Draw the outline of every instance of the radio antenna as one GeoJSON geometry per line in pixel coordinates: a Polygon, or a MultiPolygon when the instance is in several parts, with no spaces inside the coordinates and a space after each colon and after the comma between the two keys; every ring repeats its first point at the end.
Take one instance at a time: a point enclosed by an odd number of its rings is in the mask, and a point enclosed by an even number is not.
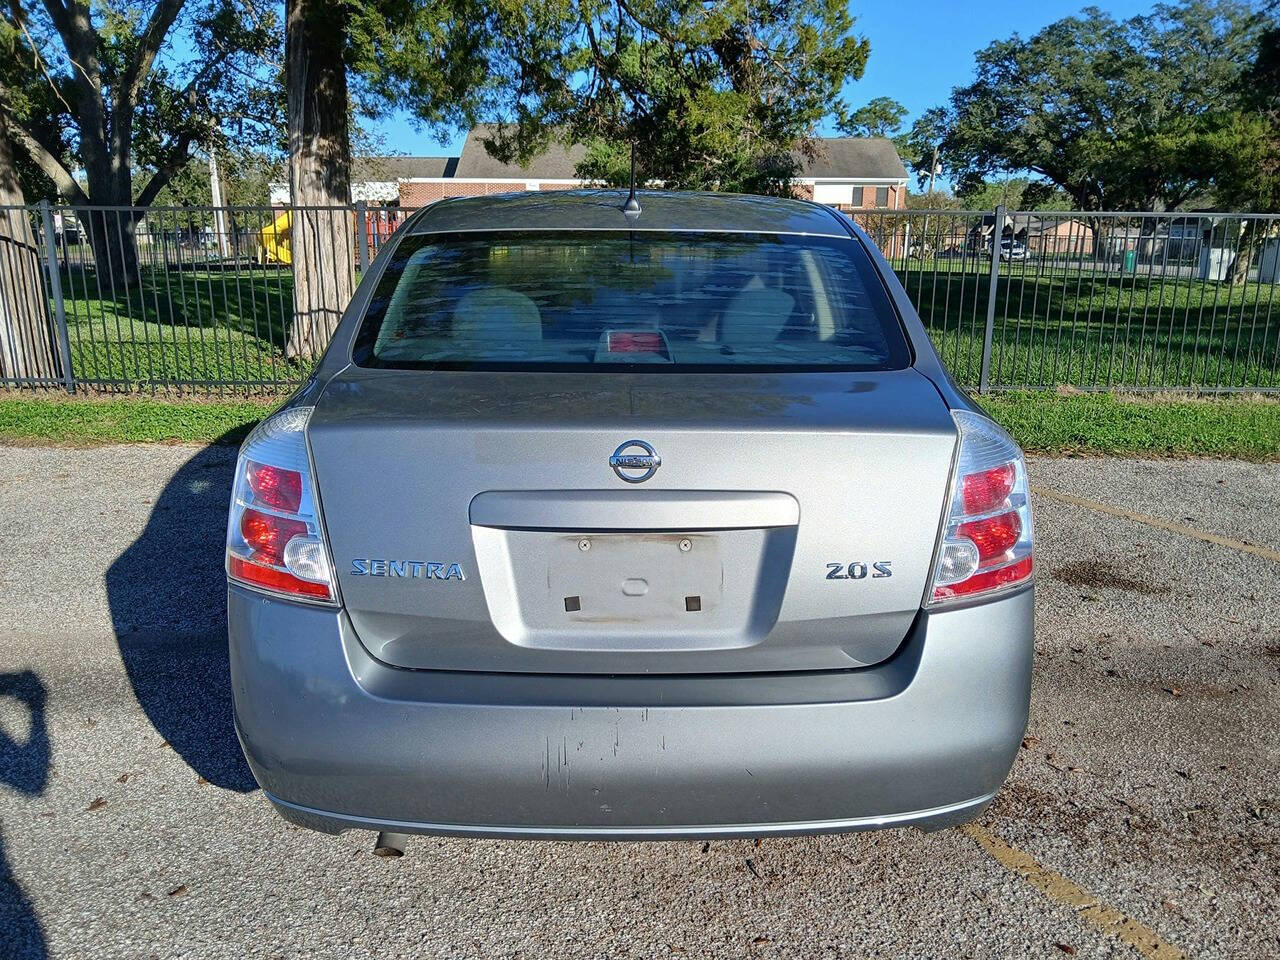
{"type": "Polygon", "coordinates": [[[630,169],[630,187],[628,197],[623,207],[624,216],[629,220],[634,221],[639,217],[642,211],[636,195],[635,181],[636,159],[635,143],[633,140],[631,144],[630,169]]]}

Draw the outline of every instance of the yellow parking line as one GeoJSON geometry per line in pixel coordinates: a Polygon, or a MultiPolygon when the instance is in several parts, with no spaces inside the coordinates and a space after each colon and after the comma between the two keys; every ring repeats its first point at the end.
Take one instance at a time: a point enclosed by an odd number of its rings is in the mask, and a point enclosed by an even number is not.
{"type": "Polygon", "coordinates": [[[1013,847],[984,828],[975,824],[968,824],[960,828],[1003,866],[1027,880],[1051,900],[1074,909],[1077,914],[1105,934],[1113,936],[1134,947],[1142,956],[1151,960],[1185,960],[1185,953],[1166,942],[1155,932],[1140,922],[1102,903],[1086,890],[1065,877],[1041,865],[1030,855],[1013,847]]]}
{"type": "Polygon", "coordinates": [[[1258,546],[1207,531],[1134,512],[1089,499],[1034,485],[1030,488],[1033,493],[1068,504],[1082,507],[1113,516],[1141,523],[1171,532],[1191,537],[1213,544],[1280,563],[1280,551],[1258,546]]]}

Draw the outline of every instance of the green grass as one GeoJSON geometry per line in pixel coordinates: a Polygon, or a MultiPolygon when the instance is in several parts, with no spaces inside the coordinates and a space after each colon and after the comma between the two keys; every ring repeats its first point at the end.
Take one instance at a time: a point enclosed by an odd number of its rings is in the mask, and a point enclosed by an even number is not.
{"type": "Polygon", "coordinates": [[[253,425],[272,409],[268,403],[247,401],[168,401],[150,398],[67,398],[0,393],[0,443],[83,446],[125,443],[238,443],[253,425]]]}
{"type": "Polygon", "coordinates": [[[285,388],[304,380],[312,365],[284,358],[284,345],[292,309],[293,281],[289,271],[255,266],[251,269],[218,271],[142,269],[140,285],[129,290],[100,286],[92,273],[65,270],[62,278],[73,370],[77,379],[130,387],[189,383],[238,384],[285,388]]]}
{"type": "Polygon", "coordinates": [[[1009,393],[980,398],[990,415],[1003,424],[1027,451],[1054,454],[1082,453],[1151,456],[1207,456],[1257,460],[1280,460],[1280,401],[1244,397],[1205,399],[1118,396],[1106,394],[1009,393]]]}
{"type": "MultiPolygon", "coordinates": [[[[1243,398],[1209,400],[1119,397],[1099,394],[1012,393],[982,398],[985,408],[1011,431],[1027,451],[1056,454],[1081,453],[1156,456],[1212,456],[1259,460],[1280,460],[1280,402],[1243,398]]],[[[0,444],[60,444],[82,446],[115,443],[238,442],[252,425],[271,409],[268,404],[242,401],[165,400],[139,397],[105,399],[0,393],[0,444]]]]}

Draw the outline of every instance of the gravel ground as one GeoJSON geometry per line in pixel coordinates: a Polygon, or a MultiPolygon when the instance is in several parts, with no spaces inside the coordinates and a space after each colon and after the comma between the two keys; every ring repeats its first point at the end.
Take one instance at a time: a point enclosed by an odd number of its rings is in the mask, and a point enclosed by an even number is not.
{"type": "MultiPolygon", "coordinates": [[[[232,452],[179,447],[118,447],[91,451],[0,448],[0,845],[0,957],[288,957],[1041,956],[1139,956],[1138,950],[1086,924],[1081,914],[1002,866],[962,829],[924,835],[909,829],[835,837],[694,843],[605,844],[417,839],[399,861],[375,858],[369,833],[329,837],[291,828],[273,814],[248,774],[230,727],[220,552],[232,452]]],[[[1280,774],[1280,569],[1269,561],[1140,524],[1038,497],[1038,656],[1029,736],[1009,783],[980,826],[1149,928],[1191,957],[1280,955],[1277,779],[1280,774]]],[[[1280,468],[1239,463],[1040,459],[1031,466],[1035,483],[1267,546],[1280,548],[1280,468]]]]}

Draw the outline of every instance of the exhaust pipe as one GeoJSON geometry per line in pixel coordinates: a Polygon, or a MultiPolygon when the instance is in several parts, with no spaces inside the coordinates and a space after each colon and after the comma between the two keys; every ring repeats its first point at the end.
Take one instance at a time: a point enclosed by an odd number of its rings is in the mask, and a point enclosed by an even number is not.
{"type": "Polygon", "coordinates": [[[383,831],[378,833],[375,844],[374,855],[385,858],[403,857],[405,847],[409,835],[383,831]]]}

